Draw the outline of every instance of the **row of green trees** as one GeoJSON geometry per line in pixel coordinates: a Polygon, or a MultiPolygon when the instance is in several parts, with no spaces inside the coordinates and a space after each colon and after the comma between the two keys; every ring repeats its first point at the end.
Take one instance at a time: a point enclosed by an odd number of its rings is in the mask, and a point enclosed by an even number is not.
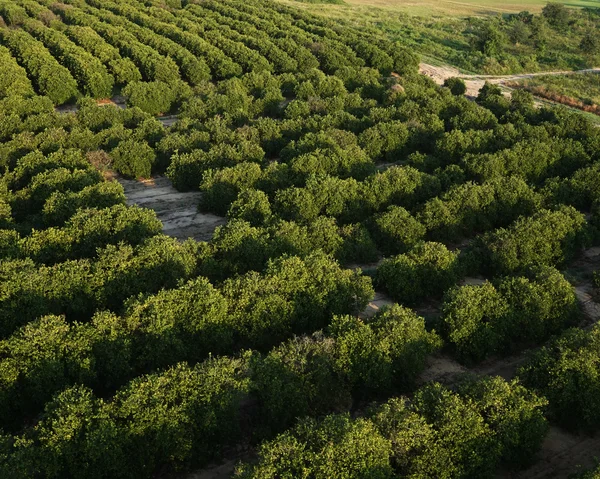
{"type": "Polygon", "coordinates": [[[56,104],[62,104],[76,97],[78,93],[76,81],[70,73],[68,69],[60,64],[41,43],[23,30],[15,29],[0,28],[0,42],[10,49],[12,53],[26,70],[34,82],[37,90],[40,94],[48,96],[56,104]]]}
{"type": "Polygon", "coordinates": [[[493,477],[496,468],[501,464],[516,468],[528,465],[540,447],[548,427],[543,414],[546,401],[514,381],[509,383],[498,377],[466,381],[454,391],[434,382],[418,390],[411,400],[404,398],[393,398],[381,405],[370,409],[364,417],[352,418],[347,414],[332,415],[319,420],[304,418],[292,429],[261,445],[257,464],[247,463],[239,468],[235,477],[245,478],[312,477],[319,479],[361,477],[385,479],[395,477],[493,477]]]}
{"type": "MultiPolygon", "coordinates": [[[[125,304],[122,316],[107,312],[96,313],[90,322],[65,308],[66,317],[50,316],[27,323],[4,341],[0,369],[3,373],[2,423],[17,426],[28,415],[37,414],[54,393],[68,385],[82,383],[101,391],[109,391],[140,374],[169,366],[183,360],[194,362],[246,348],[267,350],[293,334],[309,332],[329,325],[332,315],[354,313],[363,308],[373,293],[368,279],[343,269],[321,254],[313,254],[304,260],[289,258],[273,262],[262,275],[251,274],[228,280],[216,289],[206,278],[198,277],[174,289],[165,289],[152,296],[143,295],[157,290],[158,285],[172,288],[176,283],[169,280],[154,266],[155,279],[150,277],[152,265],[130,265],[131,273],[143,276],[127,285],[119,275],[119,271],[96,265],[108,278],[94,277],[94,271],[88,270],[87,285],[80,286],[100,295],[111,292],[99,288],[110,288],[123,299],[139,292],[140,297],[133,297],[125,304]]],[[[54,286],[52,273],[82,271],[83,262],[70,264],[62,263],[51,269],[31,269],[30,273],[48,281],[47,286],[54,286]]],[[[422,321],[413,339],[414,355],[421,351],[417,364],[421,364],[425,355],[437,341],[426,335],[422,321]],[[417,348],[418,341],[423,341],[423,347],[417,348]]],[[[163,255],[175,262],[176,243],[168,244],[162,237],[155,237],[137,253],[141,260],[148,258],[150,243],[165,248],[163,255]]],[[[31,298],[35,292],[31,286],[26,292],[20,282],[37,279],[26,274],[7,276],[4,292],[19,290],[31,298]]],[[[398,315],[398,322],[419,321],[407,312],[390,313],[378,328],[393,331],[389,322],[398,315]]],[[[83,304],[85,298],[74,297],[90,310],[107,306],[119,311],[118,297],[111,297],[109,303],[97,299],[95,305],[83,304]]],[[[60,312],[59,298],[46,298],[47,303],[38,305],[37,314],[46,306],[49,311],[60,312]]],[[[75,295],[73,284],[65,284],[65,291],[75,295]]],[[[181,278],[189,277],[194,265],[188,263],[189,270],[181,278]]],[[[412,368],[410,372],[394,374],[416,374],[420,368],[412,368]]],[[[394,382],[386,375],[389,388],[394,382]]],[[[83,277],[74,277],[71,281],[81,281],[83,277]]],[[[398,325],[397,335],[404,330],[398,325]]],[[[28,317],[34,313],[30,305],[28,317]]],[[[4,273],[10,272],[8,263],[4,273]]],[[[43,294],[42,284],[38,294],[43,294]]]]}
{"type": "Polygon", "coordinates": [[[495,354],[504,354],[534,344],[539,344],[577,322],[581,315],[578,302],[571,284],[556,269],[549,267],[541,267],[532,271],[526,276],[511,276],[478,285],[467,285],[453,288],[447,292],[442,307],[442,332],[461,360],[468,362],[476,362],[495,354]]]}
{"type": "Polygon", "coordinates": [[[79,91],[85,95],[95,98],[107,98],[112,96],[115,80],[100,60],[72,42],[62,33],[47,27],[41,22],[34,20],[28,20],[23,23],[23,28],[43,43],[60,63],[68,68],[78,83],[79,91]]]}
{"type": "Polygon", "coordinates": [[[0,307],[0,335],[5,337],[19,327],[46,314],[66,314],[71,321],[87,321],[96,310],[108,308],[117,311],[121,309],[124,301],[131,296],[141,293],[152,293],[166,287],[175,287],[179,280],[189,278],[195,274],[197,261],[196,248],[190,243],[183,244],[165,236],[155,236],[135,247],[127,244],[109,245],[96,251],[94,259],[72,260],[48,266],[37,265],[29,258],[4,261],[1,265],[2,282],[0,296],[2,300],[0,307]]]}
{"type": "Polygon", "coordinates": [[[121,55],[132,59],[141,72],[144,80],[149,81],[155,81],[174,82],[180,79],[179,67],[172,58],[163,56],[152,47],[138,41],[136,37],[125,28],[121,26],[114,26],[101,20],[79,8],[65,8],[58,5],[54,9],[64,22],[70,25],[87,26],[92,28],[109,43],[119,49],[121,55]]]}
{"type": "Polygon", "coordinates": [[[176,61],[181,71],[182,77],[192,85],[196,85],[205,80],[210,80],[210,71],[204,59],[196,57],[193,53],[173,41],[146,28],[141,27],[135,23],[128,20],[121,16],[114,14],[105,9],[115,7],[115,5],[105,1],[89,1],[88,4],[100,8],[98,9],[87,7],[84,10],[96,16],[103,21],[125,29],[129,33],[134,35],[138,41],[153,48],[159,53],[176,61]]]}
{"type": "Polygon", "coordinates": [[[25,70],[19,65],[6,47],[0,45],[0,61],[3,67],[0,73],[0,91],[1,98],[16,96],[33,96],[34,92],[33,87],[29,79],[25,70]]]}

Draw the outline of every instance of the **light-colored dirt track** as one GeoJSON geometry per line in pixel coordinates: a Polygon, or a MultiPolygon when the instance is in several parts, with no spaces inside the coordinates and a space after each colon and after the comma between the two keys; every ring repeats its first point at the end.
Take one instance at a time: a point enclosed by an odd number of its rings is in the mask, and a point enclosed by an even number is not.
{"type": "Polygon", "coordinates": [[[600,458],[600,436],[593,437],[589,436],[572,434],[557,427],[551,426],[535,464],[525,470],[515,473],[503,473],[498,475],[496,479],[566,479],[570,477],[577,471],[577,467],[584,469],[595,466],[595,458],[600,458]]]}
{"type": "Polygon", "coordinates": [[[433,79],[437,84],[442,85],[447,78],[456,77],[463,79],[467,88],[466,96],[476,97],[486,81],[493,84],[503,84],[507,82],[530,78],[538,76],[575,74],[580,73],[600,73],[600,68],[596,68],[573,71],[564,71],[542,72],[507,75],[475,75],[461,74],[458,69],[448,66],[437,66],[421,63],[419,67],[419,72],[433,79]]]}
{"type": "Polygon", "coordinates": [[[181,240],[185,240],[190,237],[200,241],[207,241],[211,239],[216,228],[226,223],[225,218],[208,213],[202,213],[198,211],[198,206],[201,196],[201,192],[180,192],[175,189],[167,177],[156,177],[151,179],[139,181],[120,178],[118,180],[124,188],[128,204],[153,209],[163,224],[163,233],[181,240]]]}

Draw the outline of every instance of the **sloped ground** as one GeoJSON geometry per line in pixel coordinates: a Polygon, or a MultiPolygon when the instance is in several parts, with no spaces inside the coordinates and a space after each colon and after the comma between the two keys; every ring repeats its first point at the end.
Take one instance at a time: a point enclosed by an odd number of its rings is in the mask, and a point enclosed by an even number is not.
{"type": "Polygon", "coordinates": [[[121,178],[116,178],[124,189],[128,204],[153,209],[163,224],[163,232],[167,235],[183,240],[191,237],[199,241],[207,241],[211,239],[216,228],[226,223],[226,218],[207,213],[198,212],[198,206],[202,194],[198,192],[180,192],[175,189],[167,177],[156,177],[146,180],[129,180],[121,178]]]}
{"type": "Polygon", "coordinates": [[[600,68],[587,69],[576,71],[565,71],[545,72],[518,74],[498,76],[496,75],[473,75],[461,74],[458,69],[448,66],[437,66],[421,63],[419,67],[419,72],[433,79],[437,84],[442,85],[447,78],[456,77],[463,79],[467,88],[466,96],[476,97],[486,81],[493,84],[503,85],[504,83],[538,76],[559,75],[578,73],[600,73],[600,68]]]}

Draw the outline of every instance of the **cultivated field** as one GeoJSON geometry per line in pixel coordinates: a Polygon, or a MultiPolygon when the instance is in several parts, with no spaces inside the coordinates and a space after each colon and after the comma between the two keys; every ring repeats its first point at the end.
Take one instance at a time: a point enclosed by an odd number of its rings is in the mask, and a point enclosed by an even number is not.
{"type": "Polygon", "coordinates": [[[583,69],[594,60],[594,14],[550,6],[542,14],[439,22],[400,14],[388,23],[331,20],[294,5],[265,0],[0,0],[0,477],[14,479],[288,478],[471,479],[564,477],[593,465],[600,429],[600,186],[600,129],[578,111],[538,103],[525,90],[506,95],[497,83],[508,70],[514,80],[532,64],[539,70],[583,69]],[[480,73],[462,80],[458,71],[421,62],[415,44],[442,57],[454,57],[480,73]]]}

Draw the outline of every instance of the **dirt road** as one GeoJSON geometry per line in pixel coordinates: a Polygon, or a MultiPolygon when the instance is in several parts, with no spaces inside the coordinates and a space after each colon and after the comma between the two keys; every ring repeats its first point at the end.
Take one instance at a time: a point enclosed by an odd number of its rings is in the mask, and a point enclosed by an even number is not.
{"type": "Polygon", "coordinates": [[[419,67],[419,72],[433,79],[437,84],[442,85],[447,78],[456,77],[463,79],[467,87],[466,95],[475,97],[486,82],[501,85],[508,82],[540,76],[588,73],[596,73],[600,74],[600,68],[596,68],[573,71],[564,71],[542,72],[507,75],[480,75],[476,74],[472,75],[465,74],[461,74],[458,69],[448,66],[435,66],[425,63],[421,63],[419,67]]]}

